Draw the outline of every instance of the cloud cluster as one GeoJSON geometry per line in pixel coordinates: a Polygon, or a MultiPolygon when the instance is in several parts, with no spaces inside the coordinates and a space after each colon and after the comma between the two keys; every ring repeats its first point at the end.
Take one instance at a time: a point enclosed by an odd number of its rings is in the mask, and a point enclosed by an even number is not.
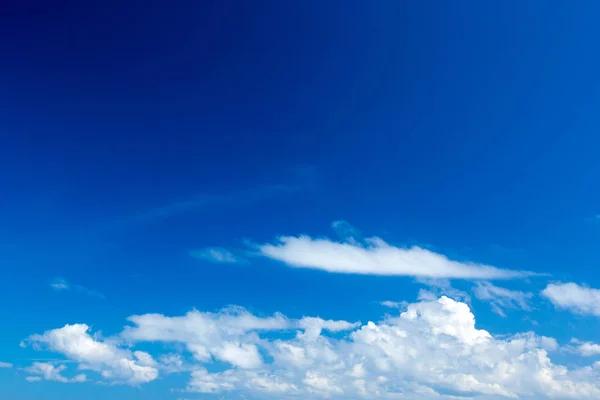
{"type": "Polygon", "coordinates": [[[408,276],[430,278],[483,279],[506,279],[526,276],[532,274],[526,272],[506,270],[482,264],[454,261],[449,259],[445,256],[417,246],[405,248],[390,245],[379,238],[364,239],[362,244],[354,240],[339,242],[324,238],[312,238],[308,236],[282,236],[273,244],[264,244],[258,247],[261,255],[293,267],[317,269],[335,273],[397,276],[408,276]]]}
{"type": "MultiPolygon", "coordinates": [[[[131,352],[110,341],[92,337],[89,333],[89,327],[85,324],[73,324],[30,336],[23,345],[30,345],[37,349],[44,349],[62,354],[70,360],[79,363],[79,369],[96,371],[104,378],[116,382],[121,382],[135,385],[152,381],[158,377],[158,369],[151,365],[153,361],[149,354],[141,352],[131,352]]],[[[46,374],[55,373],[58,378],[63,370],[62,366],[51,371],[50,364],[38,364],[33,367],[48,379],[46,374]]]]}
{"type": "MultiPolygon", "coordinates": [[[[146,382],[173,371],[190,371],[190,379],[185,391],[203,393],[235,393],[251,398],[411,399],[424,400],[450,400],[464,397],[483,400],[512,399],[600,399],[600,365],[570,369],[552,362],[549,355],[559,347],[555,340],[528,332],[500,338],[476,327],[475,318],[467,304],[444,297],[435,300],[406,304],[405,311],[377,322],[363,324],[310,317],[294,319],[281,315],[257,316],[242,308],[232,307],[215,313],[195,311],[176,317],[153,314],[132,316],[121,334],[110,339],[92,337],[84,324],[71,325],[30,337],[28,343],[57,352],[78,363],[78,368],[96,371],[105,381],[137,384],[146,382]],[[150,341],[169,349],[180,348],[179,354],[150,354],[126,348],[150,341]]],[[[62,376],[62,372],[38,366],[30,370],[33,377],[62,376]]]]}
{"type": "Polygon", "coordinates": [[[260,368],[263,364],[263,359],[260,348],[262,343],[259,333],[264,332],[303,329],[306,336],[319,336],[323,330],[335,332],[350,329],[356,325],[343,321],[328,321],[317,318],[305,318],[298,320],[291,320],[279,314],[270,317],[262,318],[256,317],[241,307],[230,307],[218,313],[192,311],[181,317],[168,317],[158,314],[149,314],[129,317],[129,321],[135,325],[126,327],[120,336],[129,342],[160,342],[167,343],[171,342],[184,344],[195,360],[199,362],[209,362],[213,360],[225,362],[242,369],[251,369],[260,368]]]}

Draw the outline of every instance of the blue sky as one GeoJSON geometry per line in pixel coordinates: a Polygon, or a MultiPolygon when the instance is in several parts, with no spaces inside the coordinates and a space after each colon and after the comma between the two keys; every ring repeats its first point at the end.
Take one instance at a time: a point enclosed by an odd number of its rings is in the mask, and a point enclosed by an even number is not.
{"type": "Polygon", "coordinates": [[[22,2],[3,7],[0,17],[0,267],[4,276],[0,281],[0,397],[14,399],[195,399],[312,398],[478,399],[600,398],[600,289],[598,241],[600,237],[599,145],[598,4],[591,2],[562,3],[398,2],[219,2],[213,5],[147,1],[143,3],[22,2]]]}

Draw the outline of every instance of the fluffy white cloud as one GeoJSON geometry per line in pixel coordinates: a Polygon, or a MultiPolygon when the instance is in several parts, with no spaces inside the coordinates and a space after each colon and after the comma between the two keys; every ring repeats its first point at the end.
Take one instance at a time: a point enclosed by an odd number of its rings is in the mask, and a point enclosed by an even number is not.
{"type": "Polygon", "coordinates": [[[140,356],[141,352],[132,355],[130,351],[119,347],[110,341],[100,341],[88,334],[89,328],[86,324],[75,324],[48,331],[42,334],[31,335],[26,343],[38,348],[46,348],[51,351],[63,354],[69,359],[78,362],[80,369],[87,369],[99,372],[106,379],[116,382],[121,382],[134,385],[148,382],[158,378],[158,371],[155,367],[146,365],[149,355],[140,356]]]}
{"type": "Polygon", "coordinates": [[[444,297],[435,301],[412,304],[401,315],[378,324],[371,322],[354,331],[346,338],[337,340],[323,335],[316,336],[298,332],[295,338],[287,340],[279,339],[261,343],[273,358],[273,362],[251,372],[236,368],[212,374],[203,369],[193,374],[189,390],[202,392],[245,391],[258,397],[274,393],[275,389],[307,397],[433,399],[454,398],[440,393],[451,393],[485,399],[508,398],[594,398],[600,394],[600,389],[593,380],[599,376],[594,368],[570,371],[549,361],[548,350],[556,350],[557,344],[555,340],[526,333],[501,340],[493,338],[488,332],[476,329],[474,316],[466,304],[444,297]],[[275,383],[268,385],[253,385],[249,373],[275,383]]]}
{"type": "Polygon", "coordinates": [[[583,356],[588,357],[593,356],[600,355],[600,345],[592,342],[584,342],[577,339],[572,339],[571,342],[572,343],[571,350],[573,350],[577,353],[583,356]]]}
{"type": "Polygon", "coordinates": [[[72,378],[66,378],[61,374],[66,368],[65,364],[56,366],[51,363],[34,362],[31,366],[25,369],[25,371],[33,375],[25,378],[32,383],[42,379],[64,383],[86,382],[86,375],[82,374],[78,374],[72,378]]]}
{"type": "Polygon", "coordinates": [[[496,286],[488,282],[479,282],[473,289],[476,298],[483,301],[489,302],[494,312],[502,316],[505,316],[504,309],[511,308],[519,308],[525,310],[530,310],[529,300],[533,297],[533,293],[511,290],[496,286]]]}
{"type": "Polygon", "coordinates": [[[121,336],[131,342],[152,341],[184,343],[197,361],[207,362],[213,359],[227,363],[243,369],[253,369],[260,368],[263,364],[263,360],[259,350],[260,341],[259,332],[287,330],[297,328],[304,329],[304,335],[311,336],[319,336],[323,330],[334,332],[350,329],[356,325],[343,321],[328,321],[318,318],[304,318],[300,320],[291,320],[279,314],[263,318],[254,316],[241,307],[231,307],[218,313],[205,313],[197,311],[192,311],[181,317],[168,317],[158,314],[147,314],[128,318],[135,326],[126,327],[121,336]]]}
{"type": "MultiPolygon", "coordinates": [[[[387,399],[448,400],[466,397],[480,400],[513,399],[600,399],[600,365],[570,369],[552,362],[549,353],[559,347],[555,340],[528,332],[500,338],[476,327],[475,318],[467,304],[444,297],[434,300],[407,304],[404,312],[362,325],[345,321],[326,320],[316,317],[291,319],[279,314],[265,317],[256,316],[241,308],[229,308],[217,313],[191,312],[175,318],[153,313],[129,318],[133,326],[125,327],[119,339],[136,346],[139,342],[154,342],[154,347],[161,344],[172,350],[184,344],[181,353],[153,357],[143,352],[125,350],[112,341],[102,341],[89,337],[86,325],[72,325],[31,338],[32,343],[43,344],[77,362],[101,373],[115,377],[125,372],[116,367],[122,359],[140,368],[154,368],[154,378],[159,370],[167,372],[166,364],[174,365],[173,371],[191,370],[190,381],[185,391],[204,393],[236,393],[251,398],[278,398],[387,399]]],[[[121,375],[121,380],[131,381],[130,376],[121,375]]]]}
{"type": "Polygon", "coordinates": [[[13,366],[13,364],[12,363],[4,362],[0,362],[0,368],[12,368],[13,366]]]}
{"type": "Polygon", "coordinates": [[[550,284],[543,290],[541,294],[548,299],[558,308],[565,309],[578,314],[591,315],[600,317],[600,290],[578,285],[579,284],[572,283],[558,283],[550,284]]]}
{"type": "Polygon", "coordinates": [[[228,250],[223,248],[213,247],[203,249],[190,251],[190,255],[195,258],[215,263],[235,263],[246,262],[246,260],[240,257],[238,257],[228,250]]]}
{"type": "Polygon", "coordinates": [[[339,242],[321,238],[315,239],[308,236],[291,237],[280,237],[276,244],[266,244],[259,246],[259,250],[262,255],[294,267],[318,269],[336,273],[383,275],[396,275],[435,278],[480,279],[505,279],[526,276],[527,272],[505,270],[481,264],[453,261],[443,255],[415,246],[408,248],[395,247],[386,243],[380,238],[365,239],[363,245],[354,241],[346,242],[339,242]]]}
{"type": "Polygon", "coordinates": [[[122,337],[131,342],[149,341],[172,342],[177,342],[185,344],[196,360],[204,362],[210,361],[213,357],[217,360],[230,363],[241,368],[259,368],[262,364],[262,358],[256,345],[258,341],[257,331],[281,330],[289,328],[289,321],[281,315],[265,318],[259,318],[240,308],[234,307],[217,314],[192,311],[181,317],[168,317],[158,314],[149,314],[129,317],[129,319],[135,326],[125,328],[122,337]]]}

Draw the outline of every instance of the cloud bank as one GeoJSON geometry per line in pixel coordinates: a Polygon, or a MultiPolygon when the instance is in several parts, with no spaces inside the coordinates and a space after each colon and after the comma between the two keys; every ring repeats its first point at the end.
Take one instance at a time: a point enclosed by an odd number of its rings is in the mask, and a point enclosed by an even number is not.
{"type": "MultiPolygon", "coordinates": [[[[77,363],[75,369],[89,371],[87,380],[137,385],[154,380],[169,373],[186,371],[189,375],[188,385],[180,389],[189,392],[244,396],[249,399],[288,398],[455,400],[462,397],[481,400],[514,399],[600,399],[600,364],[569,368],[554,363],[549,356],[558,346],[555,340],[528,332],[499,337],[477,328],[475,318],[467,304],[444,297],[435,300],[406,304],[405,311],[377,322],[359,323],[340,320],[325,320],[319,317],[289,318],[283,315],[257,316],[240,307],[231,307],[215,313],[194,310],[182,316],[147,314],[129,317],[129,323],[118,336],[107,338],[91,335],[86,324],[69,325],[30,337],[25,344],[59,353],[77,363]],[[138,344],[152,342],[156,354],[133,350],[138,344]]],[[[65,368],[35,364],[28,370],[33,381],[43,378],[64,382],[84,381],[82,377],[71,376],[65,368]]]]}

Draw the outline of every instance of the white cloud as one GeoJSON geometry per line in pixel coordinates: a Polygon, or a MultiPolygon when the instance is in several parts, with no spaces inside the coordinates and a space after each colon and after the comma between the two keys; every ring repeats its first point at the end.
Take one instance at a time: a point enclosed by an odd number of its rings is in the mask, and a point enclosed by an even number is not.
{"type": "Polygon", "coordinates": [[[119,347],[110,341],[101,341],[88,334],[89,328],[86,324],[75,324],[48,331],[40,335],[36,334],[29,337],[26,343],[31,345],[35,348],[46,348],[51,351],[62,354],[71,360],[78,362],[80,369],[89,369],[100,373],[106,379],[119,383],[126,383],[134,385],[148,382],[158,378],[158,371],[155,367],[144,365],[146,360],[141,360],[138,352],[137,362],[130,351],[119,347]]]}
{"type": "Polygon", "coordinates": [[[578,285],[575,283],[556,283],[548,285],[540,294],[549,299],[557,308],[565,309],[578,314],[595,316],[600,317],[600,290],[578,285]]]}
{"type": "Polygon", "coordinates": [[[388,244],[379,238],[364,239],[364,244],[353,242],[339,242],[324,238],[315,239],[308,236],[285,236],[280,238],[276,244],[266,244],[259,246],[259,251],[264,256],[284,263],[293,267],[317,269],[335,273],[378,275],[392,275],[437,278],[480,279],[506,279],[532,275],[526,272],[505,270],[482,264],[453,261],[443,255],[415,246],[407,248],[396,247],[388,244]]]}
{"type": "MultiPolygon", "coordinates": [[[[306,397],[440,399],[444,398],[440,393],[449,391],[483,399],[493,399],[501,396],[513,398],[593,398],[600,395],[600,389],[593,380],[598,374],[595,370],[570,371],[551,362],[546,351],[556,349],[556,341],[529,333],[521,334],[502,340],[493,338],[487,331],[475,329],[475,320],[467,305],[445,297],[435,301],[412,304],[398,317],[389,319],[379,324],[371,322],[352,332],[347,338],[336,340],[323,335],[315,336],[299,332],[294,339],[286,340],[279,339],[262,344],[273,358],[274,362],[250,373],[277,378],[277,386],[288,393],[306,397]],[[588,382],[580,377],[585,374],[593,374],[588,382]]],[[[189,391],[211,392],[245,391],[260,397],[270,393],[249,383],[247,370],[232,368],[212,375],[203,369],[193,375],[189,391]]]]}
{"type": "Polygon", "coordinates": [[[473,289],[476,298],[483,301],[489,302],[494,312],[504,317],[505,315],[504,309],[516,309],[531,310],[529,303],[534,294],[531,293],[513,290],[496,286],[488,282],[479,282],[473,289]]]}
{"type": "Polygon", "coordinates": [[[31,366],[24,370],[34,376],[26,376],[26,380],[33,382],[41,380],[42,378],[49,381],[54,381],[64,383],[78,383],[86,381],[86,375],[82,374],[78,374],[72,378],[66,378],[61,374],[66,368],[65,364],[56,366],[51,363],[34,362],[31,366]]]}
{"type": "Polygon", "coordinates": [[[4,362],[0,362],[0,368],[12,368],[13,366],[13,364],[12,363],[4,362]]]}
{"type": "Polygon", "coordinates": [[[397,309],[402,309],[406,307],[407,307],[408,303],[404,301],[398,302],[386,300],[379,303],[385,307],[397,309]]]}
{"type": "Polygon", "coordinates": [[[235,263],[246,262],[246,260],[240,257],[235,256],[233,253],[223,248],[214,247],[190,251],[190,255],[195,258],[215,263],[235,263]]]}
{"type": "Polygon", "coordinates": [[[571,350],[573,350],[577,353],[585,357],[588,357],[600,355],[600,344],[595,343],[591,342],[584,342],[577,339],[572,339],[571,342],[573,346],[572,346],[571,350]]]}
{"type": "Polygon", "coordinates": [[[262,359],[257,347],[258,336],[253,332],[285,329],[289,327],[289,321],[281,315],[265,318],[259,318],[240,308],[234,307],[217,314],[192,311],[181,317],[168,317],[158,314],[147,314],[128,318],[135,326],[125,328],[122,337],[130,342],[149,341],[178,342],[186,344],[188,349],[198,361],[209,361],[213,357],[218,360],[230,363],[241,368],[256,368],[262,366],[262,359]]]}
{"type": "Polygon", "coordinates": [[[126,350],[117,345],[117,336],[110,341],[89,337],[86,325],[72,325],[32,337],[32,343],[42,344],[105,376],[120,377],[129,382],[131,377],[115,366],[123,359],[141,368],[155,368],[166,372],[166,358],[176,371],[191,370],[188,392],[232,394],[253,398],[297,398],[439,400],[466,398],[489,400],[508,398],[533,400],[550,399],[600,399],[600,364],[570,369],[552,362],[548,353],[559,348],[556,340],[529,332],[498,337],[476,327],[475,318],[467,304],[444,297],[437,300],[407,304],[405,312],[363,325],[355,323],[311,317],[292,319],[279,314],[265,317],[256,316],[241,308],[229,308],[217,313],[193,311],[182,316],[170,317],[159,314],[149,314],[130,317],[132,324],[123,330],[119,340],[135,346],[140,342],[152,342],[155,349],[162,345],[172,351],[180,343],[184,347],[180,354],[155,355],[133,350],[126,350]]]}
{"type": "Polygon", "coordinates": [[[217,313],[204,313],[196,311],[192,311],[181,317],[168,317],[158,314],[147,314],[128,318],[135,326],[126,327],[121,336],[130,342],[153,341],[184,343],[197,361],[207,362],[214,358],[219,361],[225,362],[243,369],[254,369],[259,368],[264,364],[259,349],[260,340],[258,332],[278,331],[293,329],[304,329],[304,335],[318,337],[323,330],[334,332],[350,329],[356,325],[341,321],[324,320],[319,318],[304,318],[300,320],[291,320],[279,314],[263,318],[254,316],[241,307],[232,307],[217,313]]]}

